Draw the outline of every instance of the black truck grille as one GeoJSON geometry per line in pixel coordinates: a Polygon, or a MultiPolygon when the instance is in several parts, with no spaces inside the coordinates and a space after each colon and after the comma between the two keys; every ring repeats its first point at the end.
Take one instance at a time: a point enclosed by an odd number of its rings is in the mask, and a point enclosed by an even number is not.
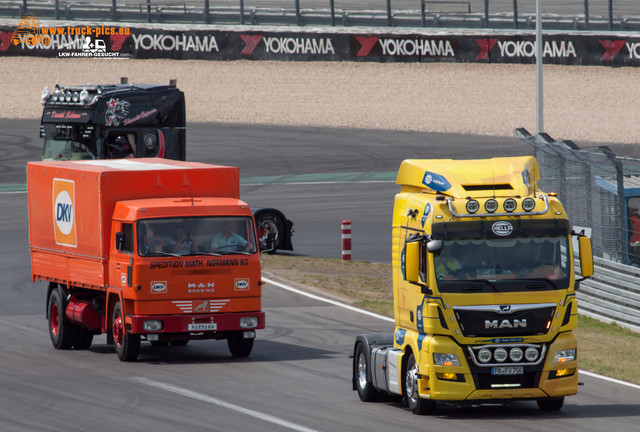
{"type": "Polygon", "coordinates": [[[463,335],[467,337],[498,337],[525,336],[547,334],[556,309],[556,304],[546,304],[514,305],[487,305],[454,307],[454,311],[463,335]]]}

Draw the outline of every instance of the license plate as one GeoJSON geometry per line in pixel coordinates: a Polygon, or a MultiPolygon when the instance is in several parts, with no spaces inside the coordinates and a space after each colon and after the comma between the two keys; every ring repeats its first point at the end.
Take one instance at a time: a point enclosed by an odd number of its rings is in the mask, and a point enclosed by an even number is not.
{"type": "Polygon", "coordinates": [[[491,370],[491,374],[494,375],[520,375],[524,373],[524,367],[520,366],[513,366],[511,367],[493,367],[491,370]]]}
{"type": "Polygon", "coordinates": [[[190,323],[192,324],[188,324],[188,330],[191,331],[200,331],[213,330],[217,330],[217,324],[215,323],[190,323]]]}

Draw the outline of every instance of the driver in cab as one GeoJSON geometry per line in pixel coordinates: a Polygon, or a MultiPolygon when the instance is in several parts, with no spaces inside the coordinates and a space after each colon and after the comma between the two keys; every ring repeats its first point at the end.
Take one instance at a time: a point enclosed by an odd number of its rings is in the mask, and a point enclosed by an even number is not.
{"type": "Polygon", "coordinates": [[[222,230],[213,236],[210,245],[210,250],[213,252],[247,251],[251,250],[251,243],[235,232],[235,223],[232,221],[227,221],[222,225],[222,230]]]}

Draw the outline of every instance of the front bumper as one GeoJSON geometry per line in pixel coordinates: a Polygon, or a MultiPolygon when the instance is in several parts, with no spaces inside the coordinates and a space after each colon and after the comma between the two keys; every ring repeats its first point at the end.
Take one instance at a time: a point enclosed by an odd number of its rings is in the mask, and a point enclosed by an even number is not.
{"type": "Polygon", "coordinates": [[[134,334],[198,333],[212,333],[223,332],[256,330],[265,328],[265,316],[264,312],[245,312],[241,313],[201,314],[167,315],[132,315],[126,317],[127,332],[134,334]],[[144,329],[144,322],[152,320],[162,321],[163,325],[163,329],[150,331],[144,329]],[[256,317],[258,321],[258,325],[250,328],[240,326],[240,319],[248,317],[256,317]]]}
{"type": "Polygon", "coordinates": [[[464,350],[451,339],[436,337],[432,339],[429,348],[430,352],[454,352],[460,360],[462,366],[454,367],[435,366],[431,364],[421,370],[430,371],[420,377],[419,386],[421,396],[435,400],[452,401],[476,400],[480,401],[518,399],[535,399],[566,396],[576,394],[578,386],[578,360],[565,363],[553,363],[554,354],[560,350],[577,347],[577,340],[572,332],[560,334],[548,347],[546,357],[543,362],[536,366],[524,366],[524,374],[511,376],[491,376],[491,368],[471,366],[464,350]],[[565,376],[555,377],[557,370],[566,370],[573,371],[565,376]],[[444,379],[445,374],[456,373],[456,380],[444,379]]]}

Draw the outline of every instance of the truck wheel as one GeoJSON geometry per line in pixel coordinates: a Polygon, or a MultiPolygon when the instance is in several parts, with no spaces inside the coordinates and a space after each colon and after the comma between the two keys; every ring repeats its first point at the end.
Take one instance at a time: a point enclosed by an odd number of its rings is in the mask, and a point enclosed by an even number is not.
{"type": "Polygon", "coordinates": [[[540,399],[536,401],[540,410],[545,411],[559,411],[563,406],[564,401],[564,397],[555,398],[540,399]]]}
{"type": "Polygon", "coordinates": [[[418,385],[417,381],[418,367],[412,352],[409,356],[406,367],[405,376],[405,398],[409,408],[414,414],[423,415],[432,413],[435,409],[435,401],[420,398],[418,392],[418,385]]]}
{"type": "Polygon", "coordinates": [[[118,301],[114,308],[112,319],[112,324],[113,334],[116,352],[120,360],[129,362],[134,361],[137,359],[140,349],[140,335],[127,334],[125,331],[124,317],[123,316],[120,302],[118,301]]]}
{"type": "Polygon", "coordinates": [[[358,343],[355,356],[355,375],[357,391],[362,402],[371,402],[379,400],[381,395],[379,391],[374,388],[370,378],[369,371],[370,369],[366,358],[365,347],[363,343],[358,343]]]}
{"type": "Polygon", "coordinates": [[[284,221],[282,221],[280,217],[272,213],[261,213],[256,219],[258,239],[260,250],[267,250],[269,247],[267,240],[269,234],[274,234],[274,242],[273,249],[267,253],[275,253],[283,244],[285,235],[284,230],[284,221]]]}
{"type": "Polygon", "coordinates": [[[92,343],[93,337],[94,336],[92,332],[84,328],[78,328],[76,334],[75,339],[73,343],[74,348],[80,350],[84,350],[89,349],[92,343]]]}
{"type": "Polygon", "coordinates": [[[78,328],[65,317],[65,307],[62,294],[60,288],[56,288],[51,291],[48,304],[49,322],[49,332],[52,343],[56,349],[65,350],[71,349],[75,340],[76,334],[78,328]]]}
{"type": "Polygon", "coordinates": [[[252,350],[254,342],[254,338],[242,338],[242,332],[238,332],[233,334],[229,336],[227,340],[229,349],[231,353],[234,358],[244,358],[249,356],[252,350]]]}

